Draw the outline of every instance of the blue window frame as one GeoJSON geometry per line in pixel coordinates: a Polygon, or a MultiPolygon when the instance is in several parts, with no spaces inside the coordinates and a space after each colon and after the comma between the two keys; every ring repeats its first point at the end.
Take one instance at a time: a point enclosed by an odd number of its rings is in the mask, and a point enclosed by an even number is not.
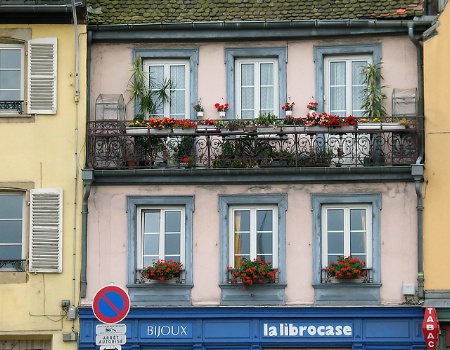
{"type": "Polygon", "coordinates": [[[169,196],[128,196],[127,201],[128,225],[128,281],[127,286],[132,304],[138,306],[183,305],[191,305],[190,291],[193,283],[192,260],[192,228],[194,205],[194,196],[188,196],[175,197],[169,196]],[[149,257],[153,251],[155,258],[168,257],[177,261],[181,259],[185,270],[184,275],[184,280],[182,284],[157,284],[139,283],[139,276],[137,271],[142,268],[145,257],[149,257]],[[176,244],[170,248],[161,242],[154,250],[143,250],[143,243],[147,236],[151,236],[149,242],[154,241],[155,234],[166,236],[170,234],[171,238],[164,240],[168,244],[176,244]],[[157,218],[157,222],[153,220],[154,226],[162,227],[160,231],[145,228],[147,219],[147,227],[151,227],[149,220],[157,218]],[[168,214],[172,222],[169,226],[165,225],[164,219],[168,214]],[[178,229],[174,228],[173,218],[177,217],[179,225],[175,225],[178,229]]]}
{"type": "MultiPolygon", "coordinates": [[[[164,113],[170,111],[171,114],[178,119],[196,119],[195,109],[189,108],[186,112],[187,106],[192,106],[197,103],[198,99],[198,49],[134,49],[133,54],[133,61],[134,63],[137,56],[141,57],[143,62],[146,62],[147,67],[152,66],[152,62],[160,63],[165,62],[168,69],[173,68],[188,70],[187,75],[188,73],[189,86],[183,86],[184,83],[180,83],[183,87],[182,91],[173,90],[171,93],[174,97],[172,105],[165,107],[164,113]],[[183,62],[183,65],[171,65],[171,62],[183,62]],[[185,97],[178,96],[181,94],[185,94],[183,93],[188,92],[185,97]],[[185,111],[185,117],[181,116],[181,111],[185,111]],[[179,102],[180,98],[186,100],[183,102],[179,102]]],[[[174,73],[167,76],[176,82],[178,78],[181,81],[185,81],[183,72],[182,77],[174,73]]],[[[137,109],[134,113],[138,113],[137,109]]]]}
{"type": "MultiPolygon", "coordinates": [[[[285,274],[286,268],[285,258],[286,252],[285,242],[286,238],[286,223],[287,195],[283,194],[275,195],[219,195],[220,234],[221,252],[220,271],[221,305],[284,305],[284,291],[286,284],[285,274]],[[278,270],[278,283],[258,285],[252,286],[252,293],[242,291],[242,285],[228,283],[227,272],[227,267],[232,265],[233,259],[231,255],[235,250],[229,247],[232,241],[229,236],[235,234],[235,222],[230,214],[239,208],[242,213],[242,210],[248,211],[250,221],[252,211],[254,214],[254,220],[257,220],[257,210],[264,210],[260,213],[271,212],[278,218],[274,221],[276,227],[270,225],[272,229],[266,229],[265,233],[270,232],[277,235],[277,240],[276,244],[270,244],[277,250],[272,252],[273,256],[277,256],[275,263],[278,270]]],[[[252,251],[250,239],[249,237],[249,252],[252,251]]],[[[255,258],[257,249],[256,245],[253,249],[255,258]]],[[[249,223],[249,233],[250,235],[251,227],[249,223]]],[[[251,252],[249,255],[252,258],[251,252]]]]}
{"type": "Polygon", "coordinates": [[[225,51],[227,86],[227,101],[230,105],[228,115],[238,118],[253,118],[257,117],[260,110],[263,112],[271,112],[278,116],[280,115],[280,107],[286,102],[286,89],[287,75],[286,71],[287,59],[287,48],[283,47],[263,48],[227,48],[225,51]],[[239,73],[242,67],[246,62],[249,66],[250,72],[246,74],[253,74],[257,65],[260,73],[256,74],[257,86],[253,86],[254,79],[249,83],[239,82],[242,78],[239,73]],[[268,78],[268,74],[261,70],[261,64],[277,71],[269,75],[277,80],[272,82],[268,78]],[[240,91],[240,93],[236,93],[236,86],[243,88],[246,86],[246,89],[240,91]],[[252,96],[247,96],[243,101],[241,97],[249,94],[252,96]],[[247,102],[254,99],[254,104],[247,102]],[[270,102],[268,102],[268,96],[270,96],[270,102]],[[251,93],[247,92],[250,88],[251,93]]]}
{"type": "MultiPolygon", "coordinates": [[[[313,286],[315,290],[315,303],[321,305],[347,305],[351,303],[355,305],[376,305],[380,303],[380,288],[381,284],[380,265],[380,246],[381,194],[376,193],[372,194],[312,194],[313,223],[313,286]],[[364,210],[365,215],[359,214],[360,219],[366,215],[371,215],[371,218],[364,219],[365,223],[356,227],[360,228],[366,225],[372,225],[363,229],[353,230],[355,235],[370,232],[372,240],[362,247],[355,242],[355,249],[365,250],[364,257],[371,259],[366,263],[372,270],[372,279],[371,283],[336,284],[332,283],[322,283],[322,270],[328,262],[328,245],[323,242],[328,239],[329,229],[326,223],[327,216],[333,208],[342,209],[342,220],[350,219],[345,217],[345,212],[352,208],[356,211],[364,210]]],[[[350,248],[351,244],[349,236],[345,240],[345,230],[350,228],[350,224],[342,225],[342,244],[334,238],[334,251],[351,252],[350,248]]],[[[335,234],[340,230],[334,230],[335,234]]]]}

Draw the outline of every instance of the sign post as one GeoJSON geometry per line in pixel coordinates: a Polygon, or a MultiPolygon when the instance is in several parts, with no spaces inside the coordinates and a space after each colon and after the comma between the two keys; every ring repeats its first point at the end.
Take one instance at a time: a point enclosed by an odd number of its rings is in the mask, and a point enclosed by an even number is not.
{"type": "Polygon", "coordinates": [[[427,349],[433,350],[437,348],[438,338],[440,332],[438,320],[436,311],[434,307],[426,307],[423,321],[422,328],[427,349]]]}

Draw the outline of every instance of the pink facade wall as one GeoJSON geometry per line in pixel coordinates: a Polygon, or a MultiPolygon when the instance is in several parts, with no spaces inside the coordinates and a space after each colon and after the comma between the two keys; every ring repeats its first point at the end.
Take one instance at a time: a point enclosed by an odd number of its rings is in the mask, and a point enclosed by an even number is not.
{"type": "Polygon", "coordinates": [[[412,262],[417,261],[417,234],[416,197],[414,184],[395,183],[379,184],[360,183],[348,185],[278,185],[231,186],[227,185],[201,186],[101,186],[93,188],[89,199],[87,279],[87,295],[83,302],[90,304],[96,292],[102,287],[112,282],[125,288],[127,277],[127,256],[128,242],[126,200],[126,195],[155,196],[170,196],[189,195],[195,197],[195,208],[193,220],[193,274],[192,303],[196,306],[220,305],[219,270],[220,245],[219,228],[218,196],[229,194],[261,194],[286,193],[288,200],[286,219],[286,281],[285,299],[287,305],[306,305],[314,303],[314,290],[312,286],[312,227],[311,194],[318,193],[382,193],[381,228],[381,303],[386,305],[403,303],[404,299],[402,292],[403,283],[416,284],[417,268],[412,262]]]}
{"type": "MultiPolygon", "coordinates": [[[[385,104],[389,115],[391,111],[392,88],[413,88],[417,86],[416,48],[408,38],[402,37],[382,37],[369,40],[360,38],[356,41],[345,39],[338,40],[296,41],[285,41],[240,43],[236,42],[218,43],[164,44],[97,44],[92,46],[91,79],[91,120],[94,120],[95,106],[95,100],[99,94],[124,94],[125,102],[129,102],[129,95],[126,91],[128,81],[131,75],[132,53],[133,48],[149,48],[153,49],[172,48],[198,48],[199,52],[198,79],[198,97],[202,99],[205,110],[205,118],[214,119],[218,116],[213,104],[220,102],[223,97],[226,102],[226,69],[224,53],[224,48],[275,47],[287,47],[287,94],[296,105],[293,116],[301,116],[306,114],[307,110],[306,106],[313,96],[317,100],[315,93],[315,68],[313,56],[313,49],[314,45],[323,46],[353,44],[364,44],[377,42],[382,44],[382,55],[384,83],[387,87],[384,91],[388,97],[385,104]]],[[[133,119],[133,102],[127,103],[127,119],[133,119]]]]}

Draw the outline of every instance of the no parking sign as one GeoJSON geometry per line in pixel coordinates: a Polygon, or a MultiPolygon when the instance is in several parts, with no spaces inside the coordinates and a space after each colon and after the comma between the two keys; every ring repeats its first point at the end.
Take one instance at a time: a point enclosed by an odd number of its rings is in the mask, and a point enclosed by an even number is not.
{"type": "Polygon", "coordinates": [[[94,314],[98,320],[104,323],[111,324],[117,323],[123,320],[127,315],[130,309],[130,299],[128,293],[120,287],[113,285],[107,286],[100,289],[96,294],[93,301],[92,307],[94,314]]]}

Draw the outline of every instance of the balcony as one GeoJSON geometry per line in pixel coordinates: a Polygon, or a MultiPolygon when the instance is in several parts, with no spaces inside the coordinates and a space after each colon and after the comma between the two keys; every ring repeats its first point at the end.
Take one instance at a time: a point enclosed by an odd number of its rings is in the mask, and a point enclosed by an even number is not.
{"type": "Polygon", "coordinates": [[[419,154],[422,121],[420,117],[407,117],[410,124],[406,126],[395,122],[395,117],[387,117],[380,123],[358,123],[358,125],[335,128],[285,125],[277,127],[261,128],[241,128],[233,131],[215,126],[200,126],[190,129],[158,129],[127,127],[127,122],[113,121],[96,121],[88,123],[87,136],[87,160],[88,168],[96,170],[173,169],[194,171],[198,169],[249,169],[274,167],[285,168],[330,167],[334,168],[353,167],[373,167],[408,166],[415,162],[419,154]]]}

